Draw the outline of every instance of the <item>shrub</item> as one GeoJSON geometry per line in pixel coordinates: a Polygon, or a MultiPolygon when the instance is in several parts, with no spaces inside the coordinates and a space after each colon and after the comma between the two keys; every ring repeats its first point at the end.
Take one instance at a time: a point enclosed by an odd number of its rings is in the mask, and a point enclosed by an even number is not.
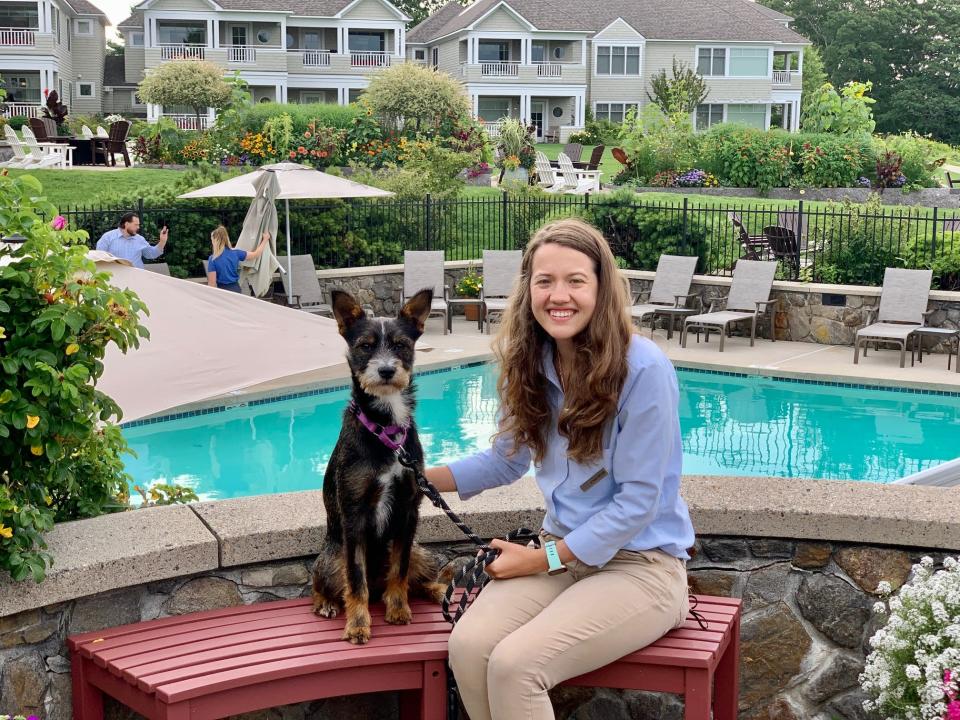
{"type": "Polygon", "coordinates": [[[942,290],[960,290],[960,231],[938,233],[935,251],[931,246],[931,237],[927,236],[915,239],[910,245],[905,258],[908,266],[913,267],[933,270],[934,286],[942,290]]]}
{"type": "Polygon", "coordinates": [[[128,505],[127,477],[119,457],[129,450],[117,426],[110,421],[121,416],[117,404],[94,387],[103,370],[102,359],[111,342],[122,351],[138,347],[140,338],[149,336],[138,320],[145,307],[133,292],[109,286],[108,277],[86,259],[85,232],[73,230],[56,231],[40,217],[54,215],[54,207],[36,198],[43,191],[34,177],[0,177],[0,207],[6,234],[20,233],[27,239],[22,245],[0,248],[0,275],[0,363],[4,371],[0,377],[0,565],[16,581],[31,576],[39,583],[51,561],[41,536],[58,520],[68,520],[123,509],[128,505]]]}
{"type": "Polygon", "coordinates": [[[867,157],[873,157],[868,143],[826,134],[803,135],[797,139],[792,151],[796,167],[793,174],[802,184],[814,187],[851,187],[855,185],[867,157]]]}
{"type": "Polygon", "coordinates": [[[762,194],[771,188],[787,185],[792,174],[790,149],[784,145],[776,133],[738,125],[723,124],[712,127],[702,138],[702,167],[720,178],[722,184],[737,187],[756,187],[762,194]]]}
{"type": "Polygon", "coordinates": [[[224,79],[222,69],[212,62],[192,60],[175,60],[161,64],[150,72],[139,84],[138,93],[144,102],[170,106],[186,106],[193,109],[198,121],[208,107],[219,109],[227,106],[232,98],[233,89],[224,79]]]}
{"type": "Polygon", "coordinates": [[[569,138],[570,142],[574,142],[586,146],[595,146],[601,144],[612,144],[617,141],[620,130],[620,124],[614,122],[609,120],[603,120],[587,119],[584,130],[573,134],[569,138]]]}
{"type": "Polygon", "coordinates": [[[497,145],[500,150],[502,159],[498,164],[503,168],[510,157],[515,159],[517,166],[529,169],[533,167],[535,160],[534,127],[526,125],[519,120],[511,118],[503,118],[501,123],[500,134],[497,140],[497,145]]]}
{"type": "Polygon", "coordinates": [[[280,113],[269,118],[264,124],[262,134],[267,141],[266,154],[266,159],[284,158],[291,148],[294,136],[293,123],[291,116],[286,113],[280,113]]]}
{"type": "Polygon", "coordinates": [[[832,84],[824,83],[805,106],[804,129],[811,132],[828,132],[842,135],[851,134],[870,135],[876,126],[870,106],[877,102],[867,94],[872,90],[872,82],[863,83],[852,81],[845,84],[838,93],[832,84]]]}
{"type": "Polygon", "coordinates": [[[655,104],[648,104],[639,115],[635,110],[629,111],[619,133],[618,142],[626,160],[626,166],[618,180],[625,181],[642,182],[661,172],[696,166],[700,150],[700,138],[694,132],[689,115],[682,112],[667,116],[655,104]]]}
{"type": "Polygon", "coordinates": [[[293,134],[301,134],[306,131],[311,122],[319,126],[342,129],[349,129],[363,111],[356,103],[346,106],[323,103],[301,104],[290,104],[269,102],[250,105],[239,109],[237,122],[240,132],[260,132],[267,121],[276,116],[286,114],[291,118],[293,134]]]}
{"type": "Polygon", "coordinates": [[[907,189],[927,187],[936,187],[940,186],[939,169],[951,154],[951,147],[911,132],[906,132],[899,135],[890,135],[876,139],[877,153],[890,152],[896,153],[900,160],[900,171],[906,179],[905,185],[907,189]]]}
{"type": "Polygon", "coordinates": [[[295,149],[291,148],[288,153],[289,159],[307,163],[319,168],[323,168],[339,163],[341,156],[341,149],[344,145],[347,132],[345,130],[322,127],[311,124],[298,140],[300,144],[295,149]]]}
{"type": "Polygon", "coordinates": [[[464,118],[470,115],[469,99],[462,84],[446,73],[415,63],[400,63],[373,75],[364,95],[366,103],[385,128],[395,128],[403,132],[424,133],[438,130],[447,118],[464,118]]]}
{"type": "Polygon", "coordinates": [[[11,128],[17,131],[20,131],[24,125],[29,125],[29,119],[25,116],[13,116],[6,119],[11,128]]]}

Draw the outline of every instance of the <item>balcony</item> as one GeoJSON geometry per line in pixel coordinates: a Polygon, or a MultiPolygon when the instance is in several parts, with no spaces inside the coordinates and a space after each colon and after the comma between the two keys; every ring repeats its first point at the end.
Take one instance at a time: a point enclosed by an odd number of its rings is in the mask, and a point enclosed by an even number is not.
{"type": "Polygon", "coordinates": [[[542,83],[550,85],[557,83],[572,84],[586,84],[586,67],[578,63],[539,62],[528,64],[510,61],[510,62],[461,63],[460,76],[464,82],[482,82],[492,78],[497,78],[505,82],[522,84],[529,83],[542,83]]]}
{"type": "Polygon", "coordinates": [[[516,62],[484,62],[479,64],[482,77],[518,77],[519,73],[520,63],[516,62]]]}
{"type": "Polygon", "coordinates": [[[289,61],[288,66],[291,70],[303,68],[318,68],[322,69],[331,67],[331,52],[326,50],[298,49],[291,49],[287,51],[289,61]]]}
{"type": "Polygon", "coordinates": [[[537,70],[537,76],[543,78],[561,78],[562,76],[563,65],[558,63],[552,63],[544,62],[536,64],[537,70]]]}
{"type": "Polygon", "coordinates": [[[350,52],[350,63],[352,68],[379,68],[390,67],[391,63],[391,54],[380,51],[372,51],[370,52],[350,52]]]}
{"type": "Polygon", "coordinates": [[[227,62],[233,64],[255,64],[257,60],[257,49],[253,46],[241,45],[226,46],[227,54],[227,62]]]}
{"type": "Polygon", "coordinates": [[[775,86],[791,86],[793,77],[796,74],[795,71],[785,70],[774,70],[772,73],[772,84],[775,86]]]}
{"type": "Polygon", "coordinates": [[[162,116],[172,120],[178,129],[191,131],[204,130],[208,129],[212,125],[211,117],[202,114],[199,118],[195,115],[166,113],[162,116]]]}
{"type": "Polygon", "coordinates": [[[160,51],[160,60],[181,60],[185,59],[194,60],[204,60],[207,48],[207,45],[199,44],[161,43],[156,46],[160,51]]]}
{"type": "Polygon", "coordinates": [[[42,116],[42,104],[7,102],[4,114],[7,117],[18,117],[37,118],[42,116]]]}
{"type": "Polygon", "coordinates": [[[0,27],[0,47],[36,47],[36,33],[39,32],[39,28],[26,28],[0,27]]]}

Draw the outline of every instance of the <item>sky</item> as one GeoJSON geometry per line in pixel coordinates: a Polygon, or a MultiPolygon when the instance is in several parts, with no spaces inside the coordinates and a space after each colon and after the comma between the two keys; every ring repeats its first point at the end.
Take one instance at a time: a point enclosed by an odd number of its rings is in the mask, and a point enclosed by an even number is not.
{"type": "Polygon", "coordinates": [[[109,19],[111,25],[115,26],[130,16],[130,9],[132,5],[138,4],[137,0],[90,0],[92,3],[105,12],[109,19]]]}

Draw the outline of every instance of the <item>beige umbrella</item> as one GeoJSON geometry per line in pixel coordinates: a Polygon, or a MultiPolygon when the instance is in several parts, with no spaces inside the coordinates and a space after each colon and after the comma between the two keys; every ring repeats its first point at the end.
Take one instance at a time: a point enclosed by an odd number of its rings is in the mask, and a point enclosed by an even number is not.
{"type": "MultiPolygon", "coordinates": [[[[309,166],[295,163],[279,163],[265,166],[257,170],[178,196],[185,199],[224,197],[255,197],[257,193],[255,185],[264,173],[274,173],[280,186],[275,198],[285,200],[286,221],[287,270],[291,277],[290,221],[289,200],[294,199],[311,199],[373,197],[389,197],[393,193],[319,171],[309,166]]],[[[292,281],[288,285],[288,301],[292,302],[292,281]]]]}
{"type": "Polygon", "coordinates": [[[268,245],[260,256],[253,260],[247,259],[241,263],[241,279],[243,283],[250,285],[255,296],[263,297],[273,284],[273,273],[282,267],[276,258],[276,240],[278,225],[275,197],[279,189],[276,173],[263,173],[255,183],[256,195],[247,212],[236,245],[237,250],[253,251],[257,248],[264,232],[269,233],[270,239],[268,245]]]}
{"type": "Polygon", "coordinates": [[[97,387],[114,399],[123,411],[123,421],[130,421],[190,403],[226,394],[257,384],[345,363],[343,341],[333,320],[262,301],[246,295],[224,291],[201,284],[134,268],[104,252],[92,251],[87,256],[96,262],[98,269],[112,273],[111,284],[135,291],[151,311],[143,321],[152,336],[125,355],[110,344],[104,359],[105,371],[97,387]]]}

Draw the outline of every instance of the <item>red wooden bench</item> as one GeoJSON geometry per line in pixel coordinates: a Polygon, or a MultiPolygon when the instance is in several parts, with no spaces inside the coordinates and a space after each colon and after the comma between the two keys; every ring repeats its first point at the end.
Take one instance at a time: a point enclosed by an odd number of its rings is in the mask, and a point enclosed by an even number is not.
{"type": "MultiPolygon", "coordinates": [[[[138,623],[69,637],[75,720],[103,719],[103,694],[109,695],[149,719],[204,720],[321,698],[382,691],[400,691],[401,718],[446,719],[446,664],[449,627],[436,605],[415,601],[413,623],[404,627],[384,624],[382,606],[373,606],[373,639],[364,647],[342,642],[343,619],[328,620],[312,615],[309,598],[224,609],[138,623]]],[[[712,706],[714,720],[733,720],[737,714],[740,599],[700,596],[697,610],[708,620],[708,630],[701,630],[692,617],[657,642],[606,667],[568,681],[569,685],[661,691],[685,695],[687,720],[709,720],[712,706]]]]}

